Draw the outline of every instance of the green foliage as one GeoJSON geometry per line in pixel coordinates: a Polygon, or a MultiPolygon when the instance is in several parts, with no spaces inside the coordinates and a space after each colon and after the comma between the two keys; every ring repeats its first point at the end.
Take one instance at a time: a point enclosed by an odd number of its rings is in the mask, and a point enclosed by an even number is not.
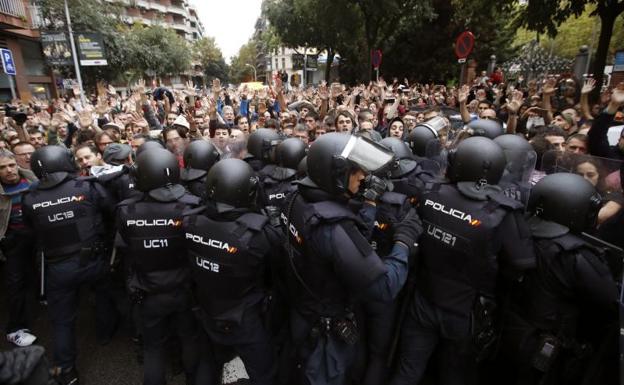
{"type": "Polygon", "coordinates": [[[195,42],[193,46],[193,59],[201,64],[208,79],[218,78],[224,81],[228,81],[228,73],[229,71],[228,66],[224,59],[221,51],[217,45],[215,39],[212,37],[205,37],[195,42]]]}
{"type": "Polygon", "coordinates": [[[191,52],[187,42],[172,30],[157,26],[145,27],[141,25],[135,25],[123,35],[123,41],[129,53],[127,63],[129,68],[148,73],[152,72],[157,76],[161,76],[180,73],[189,69],[191,58],[191,52]]]}
{"type": "MultiPolygon", "coordinates": [[[[595,39],[598,39],[598,32],[600,31],[601,21],[599,17],[591,15],[595,12],[595,6],[588,6],[584,13],[578,17],[571,17],[559,26],[557,35],[553,38],[548,36],[539,38],[541,46],[548,50],[552,50],[555,55],[567,58],[574,58],[578,51],[581,45],[593,46],[591,40],[595,30],[595,39]]],[[[624,47],[624,15],[620,15],[617,19],[615,25],[609,48],[608,60],[613,60],[614,55],[616,50],[624,47]]],[[[530,31],[525,28],[520,28],[515,35],[514,46],[521,46],[536,38],[536,32],[530,31]]],[[[592,56],[594,55],[597,47],[594,41],[592,56]]]]}
{"type": "MultiPolygon", "coordinates": [[[[118,16],[122,13],[120,5],[104,1],[82,0],[68,0],[68,5],[71,17],[73,32],[99,32],[102,36],[109,65],[104,67],[97,67],[83,68],[83,76],[87,84],[95,85],[96,79],[112,80],[120,77],[127,68],[128,50],[120,36],[120,32],[124,32],[125,26],[118,16]]],[[[67,31],[66,20],[63,0],[38,0],[38,4],[45,24],[42,29],[63,31],[67,31]]],[[[65,73],[74,72],[71,68],[65,67],[60,69],[65,73]]]]}
{"type": "Polygon", "coordinates": [[[250,40],[249,42],[241,47],[237,55],[231,58],[230,71],[230,82],[237,83],[244,82],[253,80],[254,71],[251,67],[255,68],[256,64],[257,49],[256,48],[256,41],[250,40]]]}

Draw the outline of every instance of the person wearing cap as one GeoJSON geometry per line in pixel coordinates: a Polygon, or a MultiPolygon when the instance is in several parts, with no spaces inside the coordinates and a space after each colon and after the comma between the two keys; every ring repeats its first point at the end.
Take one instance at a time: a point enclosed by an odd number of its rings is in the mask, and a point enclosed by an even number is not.
{"type": "Polygon", "coordinates": [[[103,157],[107,167],[106,170],[97,174],[98,181],[104,186],[116,202],[120,202],[128,198],[137,197],[141,195],[139,191],[135,189],[135,181],[130,172],[134,161],[132,149],[129,145],[125,144],[114,143],[108,146],[104,153],[103,157]]]}

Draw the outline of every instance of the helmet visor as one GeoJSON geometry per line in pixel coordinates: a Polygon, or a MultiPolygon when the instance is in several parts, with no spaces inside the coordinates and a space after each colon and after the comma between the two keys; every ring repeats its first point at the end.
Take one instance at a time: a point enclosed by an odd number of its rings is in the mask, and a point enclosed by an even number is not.
{"type": "Polygon", "coordinates": [[[341,154],[341,157],[348,160],[366,172],[371,173],[379,172],[382,169],[390,165],[394,158],[394,153],[385,147],[366,138],[362,137],[351,136],[344,149],[341,154]]]}

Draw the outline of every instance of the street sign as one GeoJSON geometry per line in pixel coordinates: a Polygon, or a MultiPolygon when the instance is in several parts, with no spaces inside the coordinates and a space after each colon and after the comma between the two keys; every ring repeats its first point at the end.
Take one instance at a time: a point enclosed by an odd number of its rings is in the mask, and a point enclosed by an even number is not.
{"type": "Polygon", "coordinates": [[[64,32],[52,31],[41,31],[41,42],[44,58],[49,65],[57,66],[72,65],[72,55],[71,50],[67,36],[64,32]]]}
{"type": "Polygon", "coordinates": [[[376,69],[377,69],[381,66],[382,60],[382,51],[378,49],[376,50],[372,50],[371,55],[371,60],[372,66],[376,69]]]}
{"type": "Polygon", "coordinates": [[[458,59],[464,59],[468,57],[472,51],[474,47],[475,38],[471,31],[465,31],[459,35],[456,41],[455,46],[455,53],[458,59]]]}
{"type": "Polygon", "coordinates": [[[79,53],[80,65],[85,66],[103,66],[108,65],[105,55],[105,51],[103,41],[100,34],[96,33],[78,33],[77,36],[79,53]]]}
{"type": "Polygon", "coordinates": [[[11,75],[15,76],[16,74],[16,70],[14,62],[11,51],[8,49],[1,49],[2,61],[2,63],[4,71],[7,75],[11,75]]]}

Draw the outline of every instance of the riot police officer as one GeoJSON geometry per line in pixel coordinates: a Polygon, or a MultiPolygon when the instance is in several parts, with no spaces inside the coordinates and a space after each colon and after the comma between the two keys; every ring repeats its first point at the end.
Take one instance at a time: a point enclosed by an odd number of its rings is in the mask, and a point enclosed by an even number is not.
{"type": "Polygon", "coordinates": [[[182,360],[188,384],[200,384],[196,377],[199,357],[198,332],[192,311],[192,299],[190,285],[190,275],[182,225],[183,212],[198,205],[200,199],[187,193],[179,183],[179,171],[177,158],[165,149],[152,149],[141,153],[137,160],[135,174],[138,188],[145,196],[123,201],[117,206],[117,229],[120,236],[117,244],[128,258],[129,271],[128,289],[140,312],[144,346],[144,384],[165,384],[165,344],[169,328],[173,328],[181,340],[182,360]]]}
{"type": "Polygon", "coordinates": [[[397,161],[390,171],[389,176],[393,186],[393,191],[402,194],[406,195],[412,204],[416,205],[425,188],[425,184],[432,181],[437,176],[430,170],[423,169],[423,163],[427,160],[419,161],[414,158],[407,144],[401,140],[396,138],[388,137],[379,142],[393,151],[397,161]]]}
{"type": "MultiPolygon", "coordinates": [[[[601,250],[580,237],[581,233],[592,230],[595,226],[601,199],[593,186],[581,176],[568,173],[547,175],[535,185],[531,193],[528,208],[530,215],[529,223],[534,241],[538,268],[516,284],[511,297],[511,303],[503,330],[501,350],[505,363],[505,379],[515,378],[515,384],[538,384],[615,383],[614,377],[608,380],[596,376],[596,371],[588,370],[588,362],[591,354],[603,365],[607,355],[598,353],[601,340],[610,340],[616,345],[617,327],[617,286],[601,250]],[[582,317],[592,321],[592,327],[582,328],[582,317]]],[[[610,372],[611,377],[617,376],[617,369],[610,372]]],[[[617,355],[617,347],[613,355],[617,355]]]]}
{"type": "Polygon", "coordinates": [[[204,140],[195,140],[188,145],[185,150],[183,155],[185,167],[181,171],[180,175],[181,179],[188,190],[197,197],[204,198],[205,194],[205,177],[212,166],[219,161],[220,157],[219,151],[211,142],[204,140]]]}
{"type": "Polygon", "coordinates": [[[499,184],[506,195],[521,202],[526,206],[531,188],[530,183],[530,179],[536,163],[537,156],[531,145],[527,140],[520,136],[511,134],[503,134],[493,140],[503,149],[507,163],[503,175],[499,184]]]}
{"type": "MultiPolygon", "coordinates": [[[[407,260],[409,249],[413,249],[421,232],[420,222],[414,210],[395,226],[392,250],[382,261],[364,236],[369,230],[361,217],[349,209],[348,200],[361,193],[360,186],[368,173],[378,172],[393,161],[393,154],[384,147],[365,138],[331,132],[319,138],[312,144],[307,158],[308,176],[297,183],[297,189],[283,207],[282,215],[289,238],[287,263],[290,273],[288,277],[291,309],[290,348],[284,352],[285,362],[281,368],[293,367],[294,371],[286,374],[288,383],[331,384],[344,384],[353,361],[359,339],[358,322],[355,316],[355,307],[360,300],[392,301],[404,283],[407,273],[407,260]]],[[[375,200],[384,191],[375,188],[362,192],[367,199],[366,205],[374,218],[375,200]]]]}
{"type": "Polygon", "coordinates": [[[448,156],[447,181],[436,183],[423,195],[419,210],[426,231],[421,238],[416,292],[402,328],[398,371],[392,381],[393,385],[418,383],[424,374],[428,361],[435,349],[439,354],[440,380],[442,384],[471,384],[476,382],[476,360],[485,356],[494,343],[494,321],[491,317],[496,305],[496,285],[499,268],[507,267],[506,273],[513,277],[534,264],[528,231],[521,215],[519,203],[506,197],[496,185],[503,174],[505,159],[502,149],[491,140],[483,137],[473,137],[463,141],[448,156]]]}
{"type": "Polygon", "coordinates": [[[438,116],[421,123],[416,126],[406,137],[406,142],[414,155],[414,159],[418,161],[420,165],[423,169],[436,175],[442,174],[446,166],[445,151],[444,149],[447,144],[448,132],[448,122],[445,118],[438,116]]]}
{"type": "Polygon", "coordinates": [[[46,146],[36,150],[31,159],[32,170],[40,180],[39,184],[24,196],[23,205],[24,222],[33,232],[38,250],[42,253],[45,264],[45,285],[49,311],[53,329],[54,373],[61,384],[78,384],[78,374],[75,367],[76,354],[75,341],[75,323],[78,304],[78,292],[81,286],[88,284],[96,290],[96,326],[98,341],[103,344],[109,341],[117,325],[117,314],[110,297],[108,275],[108,254],[110,244],[105,219],[112,220],[113,204],[105,189],[92,179],[78,178],[76,174],[76,166],[70,151],[60,146],[46,146]]]}
{"type": "Polygon", "coordinates": [[[264,128],[260,128],[250,134],[247,143],[247,150],[248,154],[243,160],[251,165],[254,171],[266,174],[270,172],[270,169],[263,170],[266,166],[275,164],[275,148],[282,140],[282,138],[278,132],[272,129],[264,128]]]}
{"type": "Polygon", "coordinates": [[[288,138],[279,144],[275,150],[276,166],[272,168],[268,174],[263,174],[261,181],[263,197],[263,205],[266,207],[280,207],[289,192],[293,190],[292,182],[297,178],[297,171],[299,164],[307,152],[307,146],[300,140],[296,138],[288,138]]]}
{"type": "Polygon", "coordinates": [[[275,352],[268,332],[263,323],[263,305],[267,296],[267,277],[269,257],[280,243],[279,235],[268,223],[268,218],[254,211],[259,182],[252,168],[246,162],[236,159],[225,159],[213,165],[206,178],[207,199],[205,209],[184,218],[185,239],[189,254],[202,323],[215,353],[215,384],[221,373],[218,369],[224,361],[226,347],[233,349],[242,359],[252,384],[272,384],[276,373],[275,352]]]}

